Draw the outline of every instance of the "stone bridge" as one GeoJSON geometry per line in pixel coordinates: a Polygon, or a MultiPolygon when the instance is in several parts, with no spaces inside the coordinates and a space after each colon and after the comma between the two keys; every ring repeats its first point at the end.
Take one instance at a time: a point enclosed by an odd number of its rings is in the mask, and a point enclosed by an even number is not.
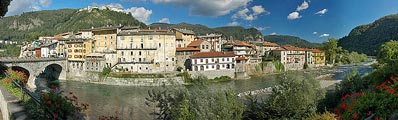
{"type": "Polygon", "coordinates": [[[67,65],[66,58],[19,58],[3,57],[1,58],[0,59],[0,69],[2,73],[9,68],[23,72],[29,76],[28,79],[28,87],[32,88],[36,88],[37,85],[39,81],[38,78],[46,78],[51,80],[66,79],[66,67],[67,65]]]}

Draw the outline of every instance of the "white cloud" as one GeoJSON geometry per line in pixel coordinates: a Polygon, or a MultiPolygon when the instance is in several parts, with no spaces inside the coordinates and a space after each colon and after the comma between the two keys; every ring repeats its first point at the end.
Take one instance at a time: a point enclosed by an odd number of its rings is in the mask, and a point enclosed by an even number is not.
{"type": "Polygon", "coordinates": [[[329,37],[331,35],[329,34],[323,34],[318,37],[329,37]]]}
{"type": "Polygon", "coordinates": [[[39,3],[39,1],[35,0],[12,0],[9,6],[8,7],[8,11],[6,15],[4,16],[10,16],[22,14],[24,12],[28,12],[40,10],[39,3]]]}
{"type": "Polygon", "coordinates": [[[309,5],[305,0],[301,5],[297,7],[296,11],[299,11],[307,9],[309,6],[309,5]]]}
{"type": "Polygon", "coordinates": [[[297,19],[303,17],[297,12],[293,12],[291,13],[286,17],[290,20],[292,20],[297,19]]]}
{"type": "Polygon", "coordinates": [[[266,30],[270,28],[271,27],[253,27],[256,29],[260,31],[266,30]]]}
{"type": "Polygon", "coordinates": [[[277,35],[277,33],[275,32],[273,32],[269,35],[277,35]]]}
{"type": "Polygon", "coordinates": [[[254,6],[251,8],[252,10],[251,12],[250,9],[246,8],[243,9],[235,13],[232,17],[234,19],[240,19],[238,18],[245,20],[251,21],[257,19],[260,14],[264,13],[269,16],[270,12],[265,10],[261,5],[257,5],[259,6],[254,6]]]}
{"type": "Polygon", "coordinates": [[[39,0],[40,4],[44,7],[48,7],[52,4],[52,0],[40,0],[40,2],[39,0]]]}
{"type": "Polygon", "coordinates": [[[153,3],[158,4],[172,4],[177,6],[186,7],[188,8],[191,15],[206,16],[220,16],[228,14],[232,11],[239,8],[247,6],[248,3],[252,1],[253,0],[152,0],[153,3]]]}
{"type": "Polygon", "coordinates": [[[169,18],[163,18],[158,21],[160,23],[170,23],[170,22],[169,18]]]}
{"type": "Polygon", "coordinates": [[[149,20],[152,13],[152,10],[146,9],[143,7],[131,7],[131,8],[124,10],[124,12],[129,13],[131,13],[132,16],[138,20],[142,22],[147,23],[148,19],[149,20]]]}
{"type": "Polygon", "coordinates": [[[322,9],[322,10],[315,13],[316,14],[322,15],[326,13],[328,10],[326,9],[322,9]]]}
{"type": "Polygon", "coordinates": [[[238,22],[234,21],[229,23],[228,22],[228,26],[239,26],[240,24],[238,22]]]}
{"type": "Polygon", "coordinates": [[[311,33],[314,34],[314,35],[318,33],[316,32],[311,33]]]}
{"type": "Polygon", "coordinates": [[[258,15],[264,13],[268,15],[270,14],[270,12],[265,10],[261,5],[257,5],[252,7],[253,13],[254,15],[258,15]]]}

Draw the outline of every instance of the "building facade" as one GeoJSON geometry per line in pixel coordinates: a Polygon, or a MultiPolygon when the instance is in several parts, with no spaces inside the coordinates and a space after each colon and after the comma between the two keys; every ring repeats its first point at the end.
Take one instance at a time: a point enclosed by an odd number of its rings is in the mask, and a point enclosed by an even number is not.
{"type": "Polygon", "coordinates": [[[260,47],[260,54],[261,56],[265,56],[266,57],[271,55],[271,51],[276,49],[281,47],[278,45],[278,44],[270,42],[264,42],[262,45],[262,47],[260,47]]]}
{"type": "Polygon", "coordinates": [[[175,56],[176,52],[175,43],[176,45],[175,35],[173,32],[166,30],[139,30],[135,32],[122,32],[118,34],[117,41],[117,63],[116,67],[123,70],[124,72],[141,73],[152,73],[169,72],[174,71],[176,67],[175,63],[176,59],[175,56]]]}
{"type": "Polygon", "coordinates": [[[92,53],[93,43],[94,43],[93,40],[89,39],[85,39],[79,38],[78,39],[74,38],[76,39],[67,40],[66,43],[66,53],[68,62],[68,66],[69,70],[84,70],[84,65],[85,59],[88,54],[92,53]]]}
{"type": "Polygon", "coordinates": [[[232,52],[201,52],[191,55],[190,60],[190,64],[186,67],[191,71],[206,71],[225,70],[234,70],[236,62],[235,61],[235,54],[232,52]]]}
{"type": "Polygon", "coordinates": [[[186,46],[195,40],[195,34],[192,30],[180,29],[175,28],[171,30],[175,33],[176,39],[176,47],[179,48],[188,47],[186,46]]]}
{"type": "Polygon", "coordinates": [[[193,41],[186,46],[189,48],[201,49],[200,50],[200,52],[210,52],[211,50],[211,43],[207,41],[203,40],[195,40],[197,41],[193,41]]]}
{"type": "Polygon", "coordinates": [[[217,34],[213,33],[211,34],[207,34],[203,36],[197,36],[197,40],[201,39],[210,42],[211,46],[210,48],[212,52],[213,51],[220,52],[221,50],[221,46],[223,43],[222,44],[223,39],[222,38],[222,34],[217,34]]]}
{"type": "Polygon", "coordinates": [[[306,49],[302,48],[295,47],[291,46],[286,46],[272,50],[272,55],[276,57],[283,65],[284,63],[285,70],[298,70],[303,69],[304,65],[307,60],[306,59],[306,49]]]}

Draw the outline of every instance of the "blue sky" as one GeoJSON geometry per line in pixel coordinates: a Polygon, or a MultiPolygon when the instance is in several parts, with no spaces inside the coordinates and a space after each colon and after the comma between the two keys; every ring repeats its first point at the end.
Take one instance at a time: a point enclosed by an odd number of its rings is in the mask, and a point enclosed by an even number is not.
{"type": "Polygon", "coordinates": [[[106,5],[117,6],[125,11],[132,12],[134,17],[147,24],[158,22],[163,22],[175,24],[183,22],[194,24],[202,24],[212,28],[221,26],[236,25],[242,26],[246,28],[253,27],[257,28],[265,35],[273,34],[297,36],[312,42],[325,42],[329,37],[340,38],[348,34],[351,29],[359,25],[370,23],[384,16],[398,13],[398,0],[13,0],[9,7],[9,11],[6,16],[18,15],[24,12],[43,10],[51,10],[65,8],[83,8],[92,5],[102,6],[106,5]]]}

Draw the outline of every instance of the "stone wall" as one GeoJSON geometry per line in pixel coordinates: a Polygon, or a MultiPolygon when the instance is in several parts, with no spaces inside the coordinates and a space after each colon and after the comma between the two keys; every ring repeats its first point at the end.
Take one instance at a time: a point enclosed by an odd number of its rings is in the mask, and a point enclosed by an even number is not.
{"type": "Polygon", "coordinates": [[[79,81],[84,82],[100,84],[114,85],[129,86],[152,86],[171,85],[179,85],[184,84],[183,78],[181,77],[177,77],[157,78],[116,78],[101,76],[100,74],[102,73],[90,72],[79,72],[79,74],[71,74],[77,72],[73,72],[68,74],[67,80],[79,81]]]}
{"type": "Polygon", "coordinates": [[[25,110],[23,107],[23,105],[19,104],[19,100],[13,95],[9,93],[1,86],[0,87],[0,109],[2,113],[3,116],[0,116],[4,120],[11,120],[9,119],[16,120],[25,120],[27,116],[26,115],[25,110]]]}
{"type": "Polygon", "coordinates": [[[276,71],[275,65],[271,62],[265,62],[263,66],[262,67],[261,63],[246,63],[244,67],[245,70],[248,75],[262,74],[267,73],[274,73],[272,72],[276,71]]]}
{"type": "Polygon", "coordinates": [[[214,79],[215,77],[228,76],[232,78],[235,78],[235,70],[233,69],[229,69],[231,70],[219,70],[203,71],[188,71],[189,73],[192,77],[205,76],[209,79],[214,79]]]}

